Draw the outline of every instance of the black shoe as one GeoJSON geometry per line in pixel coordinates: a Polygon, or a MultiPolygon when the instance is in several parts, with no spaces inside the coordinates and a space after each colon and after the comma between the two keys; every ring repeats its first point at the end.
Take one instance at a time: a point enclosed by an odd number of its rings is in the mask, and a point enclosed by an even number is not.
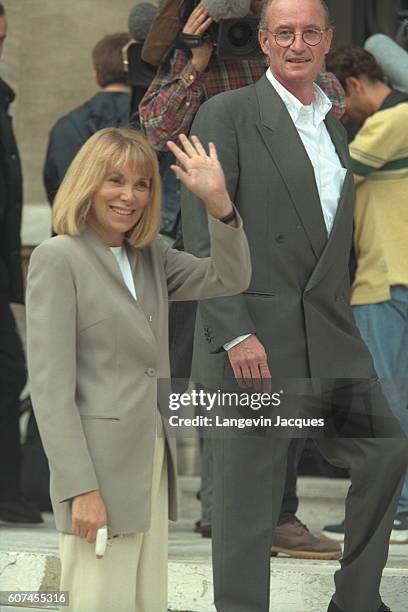
{"type": "Polygon", "coordinates": [[[3,521],[13,523],[30,523],[35,524],[42,523],[43,520],[36,504],[29,502],[23,499],[11,501],[0,501],[0,520],[3,521]]]}
{"type": "Polygon", "coordinates": [[[328,525],[324,527],[322,531],[322,535],[338,542],[344,542],[344,521],[337,524],[328,525]]]}
{"type": "MultiPolygon", "coordinates": [[[[408,544],[408,511],[404,511],[397,514],[394,519],[390,540],[390,544],[408,544]]],[[[344,521],[338,524],[328,525],[323,528],[322,535],[338,542],[344,542],[344,521]]]]}
{"type": "Polygon", "coordinates": [[[211,538],[212,536],[212,529],[211,525],[201,525],[201,534],[203,538],[211,538]]]}
{"type": "Polygon", "coordinates": [[[393,526],[390,539],[390,544],[404,544],[408,543],[408,511],[404,511],[397,514],[394,519],[393,526]]]}
{"type": "Polygon", "coordinates": [[[202,537],[207,538],[211,538],[212,536],[212,530],[211,525],[202,525],[200,520],[199,520],[195,522],[194,527],[194,533],[201,533],[202,537]]]}
{"type": "MultiPolygon", "coordinates": [[[[327,612],[343,612],[331,599],[327,612]]],[[[383,603],[382,603],[380,607],[377,612],[391,612],[391,609],[383,603]]]]}

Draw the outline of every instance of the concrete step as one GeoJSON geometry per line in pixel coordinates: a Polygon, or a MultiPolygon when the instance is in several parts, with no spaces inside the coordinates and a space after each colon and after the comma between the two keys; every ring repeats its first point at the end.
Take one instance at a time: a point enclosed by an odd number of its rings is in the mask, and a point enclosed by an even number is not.
{"type": "MultiPolygon", "coordinates": [[[[299,498],[303,500],[323,499],[328,500],[336,500],[343,503],[350,484],[348,479],[337,479],[307,476],[302,476],[298,478],[298,487],[297,487],[299,498]]],[[[200,486],[200,480],[198,476],[181,476],[179,479],[179,486],[180,492],[185,499],[195,496],[200,486]]]]}
{"type": "MultiPolygon", "coordinates": [[[[200,484],[197,477],[184,477],[180,479],[181,497],[181,518],[179,522],[171,525],[169,539],[169,609],[173,612],[214,612],[212,597],[211,541],[191,532],[194,522],[200,515],[199,504],[195,496],[200,484]]],[[[0,525],[0,590],[50,590],[58,588],[59,578],[58,539],[51,513],[46,515],[44,524],[36,526],[24,526],[0,525]]],[[[271,609],[275,612],[324,612],[333,591],[333,573],[338,567],[338,562],[326,561],[296,560],[279,556],[271,560],[271,609]]],[[[299,481],[300,507],[298,515],[313,531],[318,532],[325,524],[338,521],[343,517],[344,497],[348,487],[348,481],[301,477],[299,481]]],[[[382,583],[382,596],[394,612],[408,612],[408,545],[392,545],[390,549],[389,559],[382,583]]],[[[0,602],[0,612],[10,612],[16,608],[5,606],[0,602]]],[[[34,608],[17,608],[28,611],[34,608]]]]}
{"type": "MultiPolygon", "coordinates": [[[[323,561],[307,561],[278,558],[271,561],[271,609],[275,612],[321,612],[325,610],[333,590],[333,574],[338,567],[337,562],[323,561]]],[[[169,561],[169,611],[213,612],[212,577],[210,560],[198,562],[169,561]]],[[[59,559],[54,554],[0,553],[0,574],[3,587],[8,590],[53,590],[58,587],[59,567],[59,559]]],[[[406,567],[398,567],[392,564],[385,569],[381,590],[383,598],[394,612],[407,612],[408,594],[408,576],[406,567]]],[[[54,610],[56,606],[43,606],[42,609],[54,610]]],[[[5,611],[17,608],[7,606],[5,611]]]]}

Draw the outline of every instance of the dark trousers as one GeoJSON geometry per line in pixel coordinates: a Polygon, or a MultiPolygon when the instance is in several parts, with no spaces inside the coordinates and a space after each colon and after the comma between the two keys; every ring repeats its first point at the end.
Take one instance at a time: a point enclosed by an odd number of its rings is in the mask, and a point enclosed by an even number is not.
{"type": "MultiPolygon", "coordinates": [[[[170,305],[169,316],[169,338],[171,375],[174,380],[173,386],[175,391],[181,392],[185,391],[190,377],[193,348],[193,340],[196,316],[197,302],[189,301],[185,302],[175,302],[170,305]]],[[[298,465],[305,445],[306,439],[293,439],[288,447],[287,468],[287,473],[281,511],[278,521],[279,525],[283,524],[296,514],[299,503],[296,490],[298,465]]],[[[204,525],[211,525],[212,501],[213,493],[212,480],[213,462],[212,457],[211,440],[206,439],[200,444],[201,458],[201,499],[202,513],[201,520],[204,525]]]]}
{"type": "Polygon", "coordinates": [[[8,501],[17,499],[20,494],[20,481],[21,459],[19,421],[19,396],[25,384],[26,378],[25,360],[21,341],[16,328],[16,323],[8,302],[5,297],[0,297],[0,501],[8,501]]]}
{"type": "MultiPolygon", "coordinates": [[[[217,612],[269,612],[270,552],[274,529],[279,517],[286,475],[287,455],[290,439],[281,439],[268,436],[225,437],[214,439],[214,490],[212,523],[213,543],[214,599],[217,612]]],[[[379,590],[382,573],[387,559],[390,534],[408,460],[408,445],[396,420],[394,427],[397,437],[381,438],[316,438],[314,442],[327,461],[336,466],[350,469],[351,486],[346,501],[344,554],[335,577],[336,591],[333,599],[339,608],[348,612],[376,612],[381,604],[379,590]]],[[[380,410],[387,416],[391,414],[380,391],[375,406],[376,413],[380,410]]]]}
{"type": "Polygon", "coordinates": [[[300,459],[306,443],[306,438],[293,438],[289,443],[287,453],[286,477],[285,481],[281,508],[277,523],[279,526],[287,522],[296,515],[299,503],[297,492],[297,487],[298,467],[300,459]]]}

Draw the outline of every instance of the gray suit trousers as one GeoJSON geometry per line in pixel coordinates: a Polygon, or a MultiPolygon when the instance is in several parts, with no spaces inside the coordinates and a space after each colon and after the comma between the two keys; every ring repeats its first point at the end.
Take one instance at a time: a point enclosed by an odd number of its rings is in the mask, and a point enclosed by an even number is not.
{"type": "MultiPolygon", "coordinates": [[[[269,612],[270,555],[273,533],[279,515],[284,487],[287,449],[290,439],[273,439],[266,437],[248,437],[239,439],[229,437],[214,440],[214,497],[212,522],[213,528],[213,560],[215,603],[218,612],[269,612]]],[[[333,600],[343,612],[376,612],[381,604],[379,591],[382,572],[387,560],[389,539],[407,463],[408,450],[406,438],[319,438],[314,440],[323,456],[333,465],[350,469],[351,484],[346,501],[344,554],[334,578],[336,590],[333,600]]]]}

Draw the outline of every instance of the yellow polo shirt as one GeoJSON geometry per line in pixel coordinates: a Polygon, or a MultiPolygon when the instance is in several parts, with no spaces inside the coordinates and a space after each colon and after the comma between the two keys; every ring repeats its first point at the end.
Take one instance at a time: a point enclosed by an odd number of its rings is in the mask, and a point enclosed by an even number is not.
{"type": "Polygon", "coordinates": [[[350,146],[350,151],[356,186],[355,231],[354,237],[357,262],[356,277],[352,287],[351,300],[352,305],[376,303],[390,299],[390,287],[394,285],[408,285],[408,102],[403,102],[391,108],[379,111],[367,119],[350,146]]]}

